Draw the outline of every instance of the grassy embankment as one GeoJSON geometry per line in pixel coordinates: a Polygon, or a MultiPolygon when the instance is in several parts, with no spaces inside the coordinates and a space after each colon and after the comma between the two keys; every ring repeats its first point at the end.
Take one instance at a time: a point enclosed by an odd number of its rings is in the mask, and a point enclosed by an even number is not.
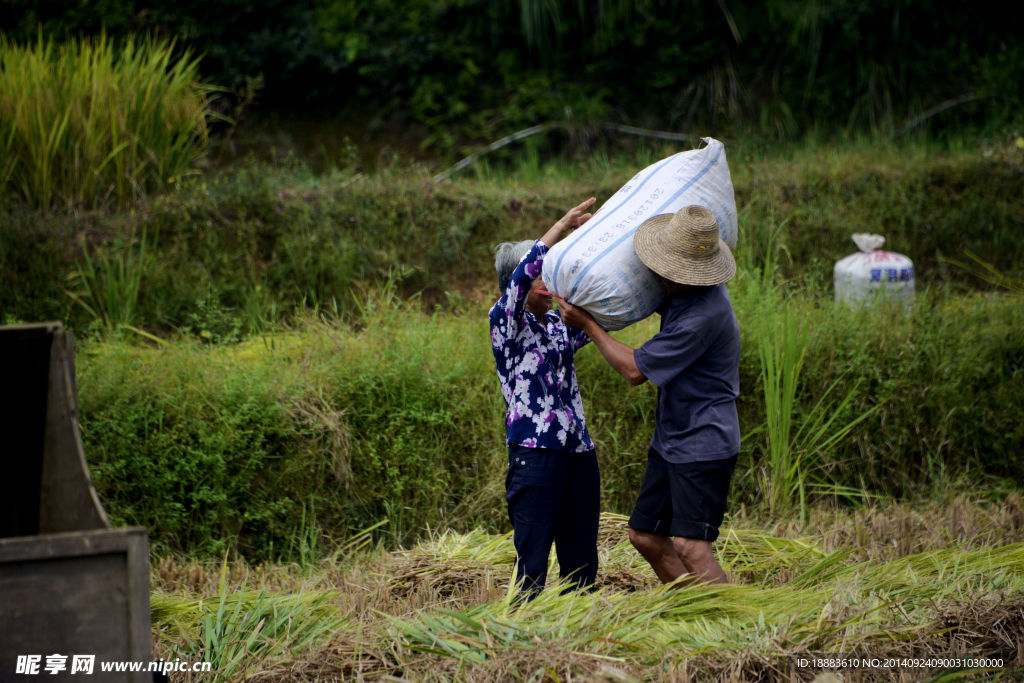
{"type": "MultiPolygon", "coordinates": [[[[295,324],[292,332],[228,347],[207,347],[200,341],[180,341],[153,348],[114,343],[89,345],[79,362],[83,438],[100,494],[118,522],[145,524],[159,547],[209,554],[226,544],[247,554],[292,556],[320,526],[340,538],[387,516],[392,542],[411,539],[426,527],[502,528],[503,404],[494,379],[483,307],[474,306],[460,315],[425,315],[408,306],[371,297],[357,327],[310,321],[295,324]]],[[[818,477],[883,496],[925,496],[953,482],[974,492],[1001,491],[1022,470],[1019,380],[1024,310],[1016,296],[978,294],[926,302],[908,316],[892,311],[853,313],[796,297],[790,306],[811,327],[797,420],[838,380],[831,401],[855,392],[844,421],[876,405],[876,413],[821,459],[818,477]]],[[[600,453],[606,509],[627,513],[640,480],[653,419],[654,387],[630,388],[589,348],[577,358],[587,416],[600,453]]],[[[743,432],[750,433],[765,420],[757,338],[777,331],[780,304],[754,287],[749,271],[733,285],[734,301],[746,341],[741,368],[743,432]]],[[[746,440],[733,498],[736,504],[755,504],[763,493],[757,473],[764,464],[764,434],[746,440]]],[[[657,329],[653,320],[618,334],[626,343],[639,344],[657,329]]]]}
{"type": "MultiPolygon", "coordinates": [[[[100,270],[98,284],[106,284],[103,262],[144,265],[137,305],[129,322],[160,333],[183,328],[225,339],[263,330],[268,322],[311,304],[353,312],[355,285],[397,276],[405,294],[423,290],[427,299],[444,303],[446,290],[467,296],[482,281],[492,294],[489,248],[501,240],[537,235],[578,198],[593,195],[603,201],[625,183],[632,172],[679,148],[667,147],[610,157],[598,151],[580,163],[543,165],[527,155],[510,174],[466,171],[452,183],[429,185],[430,168],[406,166],[395,160],[374,172],[355,176],[343,169],[316,177],[299,165],[284,168],[253,162],[231,172],[213,175],[138,204],[133,211],[82,211],[46,218],[12,200],[0,212],[0,312],[6,318],[70,320],[81,330],[93,317],[66,295],[68,290],[84,295],[83,278],[76,278],[84,247],[100,270]]],[[[1014,144],[992,141],[950,150],[922,144],[843,147],[801,146],[789,152],[751,153],[729,148],[744,241],[739,257],[751,264],[762,263],[773,235],[784,277],[824,293],[830,288],[832,263],[853,250],[850,233],[873,230],[887,235],[890,248],[913,256],[923,285],[962,281],[962,274],[936,261],[940,254],[961,259],[968,249],[1002,270],[1018,270],[1024,251],[1021,241],[1024,152],[1014,144]]]]}
{"type": "MultiPolygon", "coordinates": [[[[566,199],[593,193],[603,198],[630,174],[628,169],[562,169],[555,178],[467,180],[438,188],[423,187],[420,176],[393,171],[337,183],[326,177],[286,186],[296,175],[247,172],[211,180],[157,200],[135,217],[80,216],[96,241],[105,229],[148,231],[156,271],[145,271],[136,309],[151,332],[168,336],[162,345],[138,340],[89,344],[79,362],[83,435],[101,496],[117,521],[145,524],[160,549],[208,554],[230,546],[252,557],[298,557],[323,530],[337,539],[387,516],[390,542],[408,541],[428,527],[501,529],[502,407],[491,365],[484,314],[494,287],[489,278],[488,244],[545,228],[566,199]],[[394,290],[357,282],[411,265],[417,266],[401,286],[453,292],[444,311],[433,315],[401,302],[394,290]],[[247,317],[243,287],[249,282],[291,316],[287,329],[266,307],[247,317]],[[339,290],[302,288],[330,277],[351,282],[339,290]],[[160,312],[175,310],[186,319],[175,333],[160,312]],[[241,345],[227,342],[262,330],[241,345]]],[[[796,414],[799,423],[835,381],[831,404],[854,392],[836,427],[874,407],[877,412],[809,468],[808,483],[836,483],[882,497],[926,496],[951,484],[996,495],[1022,472],[1020,378],[1024,350],[1019,295],[984,290],[935,258],[968,247],[1001,265],[1015,258],[1021,194],[1016,153],[930,153],[916,148],[881,155],[808,149],[791,159],[733,160],[744,238],[738,253],[743,267],[731,289],[743,332],[741,420],[746,440],[734,496],[736,504],[756,505],[768,493],[759,473],[765,468],[764,397],[760,378],[759,339],[777,333],[785,300],[809,328],[807,353],[796,414]],[[887,233],[894,248],[913,255],[922,275],[917,307],[908,314],[887,310],[856,313],[834,308],[825,278],[835,257],[849,253],[848,232],[868,229],[887,233]],[[759,276],[772,234],[781,270],[773,285],[759,276]]],[[[580,354],[578,367],[588,418],[601,455],[606,510],[627,512],[640,478],[653,415],[653,387],[629,388],[589,349],[580,354]]],[[[620,334],[637,345],[657,329],[653,319],[620,334]]],[[[63,277],[59,253],[25,262],[63,277]]]]}

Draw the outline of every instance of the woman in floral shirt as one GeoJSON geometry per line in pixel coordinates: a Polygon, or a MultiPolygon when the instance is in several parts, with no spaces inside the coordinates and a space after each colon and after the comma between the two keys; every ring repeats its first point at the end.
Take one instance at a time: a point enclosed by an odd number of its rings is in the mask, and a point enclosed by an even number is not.
{"type": "Polygon", "coordinates": [[[518,562],[518,579],[531,599],[544,587],[551,545],[555,544],[561,576],[574,586],[584,588],[594,584],[598,560],[596,545],[600,504],[600,477],[593,444],[587,431],[574,366],[574,353],[591,339],[580,329],[566,327],[559,311],[551,312],[552,298],[546,294],[540,277],[544,256],[566,230],[582,225],[592,214],[582,213],[596,201],[592,197],[567,213],[540,240],[498,245],[495,262],[502,296],[489,312],[492,346],[503,395],[507,404],[506,431],[510,463],[506,480],[506,497],[518,562]]]}

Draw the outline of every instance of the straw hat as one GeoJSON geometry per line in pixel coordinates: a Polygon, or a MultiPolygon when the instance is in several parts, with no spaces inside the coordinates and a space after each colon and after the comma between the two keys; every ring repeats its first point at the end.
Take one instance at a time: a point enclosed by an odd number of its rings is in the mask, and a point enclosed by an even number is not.
{"type": "Polygon", "coordinates": [[[656,273],[674,282],[691,285],[715,285],[727,282],[735,276],[736,266],[731,250],[720,238],[719,226],[714,214],[703,206],[690,205],[673,214],[658,215],[645,221],[637,230],[634,237],[634,249],[643,263],[656,273]]]}

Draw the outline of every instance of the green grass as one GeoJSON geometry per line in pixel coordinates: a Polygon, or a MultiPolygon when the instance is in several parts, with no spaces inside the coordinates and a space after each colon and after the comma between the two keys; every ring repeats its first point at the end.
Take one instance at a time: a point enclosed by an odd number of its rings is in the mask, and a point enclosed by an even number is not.
{"type": "Polygon", "coordinates": [[[200,81],[198,61],[189,50],[179,53],[172,41],[129,38],[118,44],[106,37],[73,39],[58,45],[41,37],[33,45],[21,46],[0,35],[0,195],[15,194],[33,208],[46,212],[54,208],[86,209],[113,204],[127,206],[137,199],[177,183],[195,171],[195,163],[203,156],[207,140],[207,123],[212,115],[207,99],[214,89],[200,81]]]}
{"type": "MultiPolygon", "coordinates": [[[[253,558],[284,557],[307,563],[320,532],[339,538],[387,518],[380,531],[392,544],[409,543],[427,528],[502,529],[503,409],[487,341],[485,313],[495,294],[489,248],[498,241],[540,234],[574,197],[610,195],[638,167],[673,151],[668,147],[622,155],[595,153],[591,162],[531,163],[517,171],[496,163],[437,186],[424,182],[435,169],[391,163],[363,176],[340,170],[316,176],[294,160],[276,167],[255,162],[148,199],[131,212],[75,213],[45,217],[13,201],[0,212],[0,305],[3,321],[65,319],[86,342],[78,365],[83,438],[99,492],[115,521],[147,525],[158,548],[209,555],[231,547],[253,558]]],[[[730,286],[743,337],[739,408],[745,441],[733,494],[737,504],[758,505],[774,490],[779,504],[833,496],[853,505],[868,496],[911,497],[953,485],[997,493],[1023,474],[1024,423],[1019,388],[1024,366],[1024,310],[1018,293],[997,284],[1019,280],[1023,149],[989,139],[971,147],[855,144],[818,148],[811,142],[772,153],[729,148],[740,214],[739,274],[730,286]],[[830,285],[832,262],[853,250],[849,232],[882,231],[893,249],[912,255],[920,275],[917,304],[911,310],[835,308],[830,285]],[[785,306],[804,333],[774,414],[792,423],[789,439],[766,429],[765,354],[781,328],[785,306]],[[991,285],[944,260],[968,249],[1001,273],[991,285]]],[[[628,512],[639,483],[654,415],[654,388],[630,389],[590,348],[579,355],[578,368],[588,423],[599,447],[605,509],[628,512]]],[[[658,321],[650,319],[618,335],[634,347],[653,335],[658,321]]]]}
{"type": "MultiPolygon", "coordinates": [[[[552,160],[535,173],[504,168],[498,159],[489,169],[467,169],[450,183],[431,185],[427,180],[439,169],[385,159],[377,170],[358,175],[342,170],[315,176],[292,156],[275,165],[251,161],[230,172],[213,175],[140,203],[134,212],[66,214],[45,219],[9,200],[0,212],[0,318],[63,319],[83,330],[94,316],[66,295],[66,279],[84,264],[83,248],[98,258],[128,259],[133,237],[145,233],[157,267],[141,281],[137,310],[144,329],[164,335],[178,328],[228,337],[235,317],[243,332],[255,333],[301,309],[319,308],[354,313],[360,285],[395,280],[405,295],[421,291],[428,304],[448,305],[462,297],[481,301],[493,294],[490,247],[499,242],[538,234],[580,197],[593,196],[604,202],[640,167],[679,149],[669,146],[596,154],[579,161],[552,160]]],[[[739,258],[755,268],[774,252],[785,280],[829,297],[833,263],[855,249],[849,235],[860,230],[885,234],[888,248],[913,257],[921,286],[971,288],[989,285],[938,257],[963,260],[967,249],[1003,272],[1015,273],[1024,259],[1021,242],[1024,150],[996,138],[958,148],[915,143],[899,147],[866,141],[823,147],[810,143],[774,151],[728,148],[741,222],[739,258]]]]}
{"type": "MultiPolygon", "coordinates": [[[[359,678],[365,673],[418,680],[680,679],[698,670],[711,679],[793,680],[792,657],[813,652],[919,654],[982,652],[1020,658],[1020,596],[1024,590],[1019,483],[1024,477],[1024,308],[1019,285],[1024,243],[1024,151],[1004,139],[895,146],[873,141],[729,151],[741,220],[740,270],[729,287],[742,331],[740,418],[745,439],[730,499],[731,518],[716,551],[736,586],[663,591],[624,538],[624,518],[603,515],[601,588],[593,595],[560,595],[556,585],[531,604],[515,607],[508,584],[513,559],[503,501],[504,407],[495,379],[485,313],[495,294],[489,249],[498,241],[536,235],[569,205],[590,194],[604,200],[639,168],[678,149],[599,150],[581,162],[543,161],[535,150],[487,161],[438,186],[426,182],[436,169],[392,159],[364,176],[349,168],[316,175],[292,156],[274,165],[251,160],[230,172],[188,179],[205,151],[210,87],[198,81],[196,60],[163,42],[73,41],[22,48],[0,39],[0,321],[64,318],[81,336],[78,376],[82,437],[96,486],[113,522],[146,526],[156,552],[193,558],[160,562],[153,600],[160,656],[210,660],[221,680],[359,678]],[[913,308],[833,306],[829,284],[833,261],[851,251],[850,232],[882,232],[889,248],[911,255],[921,278],[913,308]],[[946,507],[923,515],[894,501],[932,498],[946,507]],[[203,558],[236,558],[204,573],[203,558]]],[[[654,418],[654,387],[629,388],[590,347],[578,356],[577,371],[601,466],[603,509],[626,514],[639,486],[654,418]]],[[[658,329],[652,318],[616,335],[636,347],[658,329]]],[[[961,674],[929,672],[930,680],[953,680],[961,674]]]]}
{"type": "MultiPolygon", "coordinates": [[[[504,409],[493,368],[484,306],[471,305],[457,313],[423,313],[417,305],[376,294],[362,301],[363,316],[351,323],[305,318],[288,330],[227,347],[187,338],[161,344],[114,342],[88,344],[78,357],[82,439],[101,498],[116,522],[145,525],[156,547],[208,555],[231,547],[253,558],[300,558],[310,544],[312,519],[325,534],[338,539],[387,518],[380,532],[393,544],[411,542],[427,528],[503,529],[504,409]]],[[[866,502],[864,496],[923,497],[951,486],[999,494],[1024,473],[1024,418],[1019,388],[1024,356],[1024,309],[1018,296],[993,294],[922,296],[914,310],[849,310],[804,294],[790,296],[789,313],[807,327],[804,362],[788,408],[795,425],[825,425],[819,404],[828,406],[835,425],[849,425],[871,410],[864,422],[826,434],[846,434],[814,452],[813,466],[786,477],[807,477],[806,498],[866,502]]],[[[605,510],[628,513],[641,480],[654,417],[654,387],[631,388],[590,348],[579,353],[577,367],[588,423],[598,448],[605,510]]],[[[772,469],[771,444],[759,427],[766,421],[760,340],[779,328],[783,308],[772,304],[743,269],[730,287],[743,338],[739,408],[745,441],[732,495],[733,505],[759,505],[766,493],[759,472],[772,469]]],[[[635,347],[656,332],[657,320],[648,320],[616,335],[635,347]]],[[[799,505],[796,490],[777,499],[799,505]]]]}
{"type": "Polygon", "coordinates": [[[125,253],[120,253],[114,256],[104,253],[99,254],[95,262],[88,252],[83,253],[83,264],[69,279],[73,280],[72,287],[78,291],[69,290],[68,294],[98,322],[102,322],[108,333],[119,334],[127,329],[133,330],[138,322],[138,302],[142,278],[156,266],[151,254],[146,251],[145,233],[139,238],[137,250],[130,249],[125,253]]]}
{"type": "MultiPolygon", "coordinates": [[[[772,513],[780,514],[797,506],[802,520],[805,515],[808,493],[814,491],[858,497],[865,495],[862,490],[833,482],[831,486],[817,476],[823,456],[833,450],[857,425],[871,417],[881,406],[877,404],[861,413],[845,424],[837,422],[857,397],[859,383],[855,384],[837,405],[833,405],[832,391],[844,378],[840,377],[833,385],[825,389],[816,403],[797,417],[799,380],[806,353],[806,328],[785,303],[782,307],[781,324],[761,330],[761,337],[755,341],[760,350],[761,370],[760,378],[764,392],[766,449],[759,471],[763,498],[772,513]]],[[[769,299],[768,305],[778,307],[778,302],[769,299]]]]}

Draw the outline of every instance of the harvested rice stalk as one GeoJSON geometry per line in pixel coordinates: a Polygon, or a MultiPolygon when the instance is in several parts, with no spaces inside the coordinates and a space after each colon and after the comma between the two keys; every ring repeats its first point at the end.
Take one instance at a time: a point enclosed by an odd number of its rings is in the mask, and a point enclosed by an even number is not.
{"type": "Polygon", "coordinates": [[[550,586],[532,603],[516,606],[510,596],[461,611],[426,611],[412,619],[391,618],[397,635],[412,652],[427,653],[480,665],[503,649],[526,647],[530,643],[558,642],[580,656],[616,657],[639,664],[650,664],[656,653],[674,652],[683,657],[714,656],[734,659],[745,653],[774,661],[795,652],[902,652],[906,642],[928,643],[933,654],[949,650],[935,638],[942,633],[935,620],[935,607],[954,595],[943,577],[970,594],[985,595],[996,589],[1024,592],[1024,554],[1017,545],[1000,549],[946,550],[906,557],[881,566],[843,565],[843,553],[818,554],[819,560],[791,583],[767,588],[744,585],[662,588],[637,593],[602,589],[590,594],[561,594],[559,585],[550,586]]]}

